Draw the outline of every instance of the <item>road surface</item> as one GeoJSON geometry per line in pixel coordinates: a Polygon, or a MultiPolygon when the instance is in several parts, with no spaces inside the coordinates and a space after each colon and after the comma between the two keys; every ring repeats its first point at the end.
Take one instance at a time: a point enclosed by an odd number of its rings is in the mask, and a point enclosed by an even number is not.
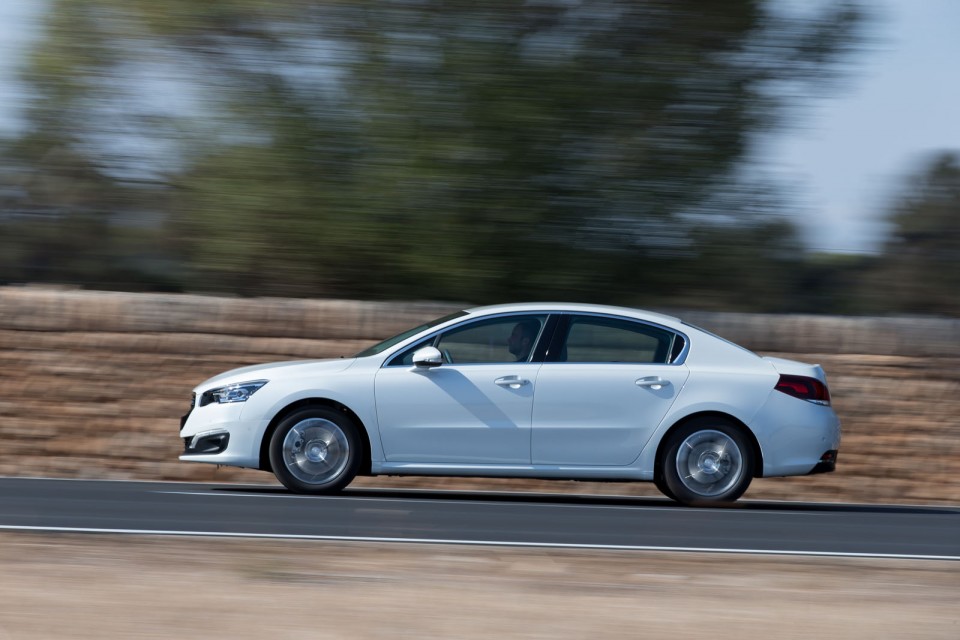
{"type": "Polygon", "coordinates": [[[488,545],[698,551],[741,553],[894,557],[960,560],[960,508],[911,506],[823,504],[744,501],[726,509],[696,509],[683,507],[664,499],[516,493],[478,493],[412,490],[350,489],[336,496],[301,496],[270,486],[12,478],[0,478],[0,530],[25,530],[337,540],[434,542],[488,545]]]}

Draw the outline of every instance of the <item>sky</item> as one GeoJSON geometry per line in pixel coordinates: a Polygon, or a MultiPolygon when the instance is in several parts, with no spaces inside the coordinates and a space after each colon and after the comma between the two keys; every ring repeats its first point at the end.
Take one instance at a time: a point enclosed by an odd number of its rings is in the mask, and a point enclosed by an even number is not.
{"type": "Polygon", "coordinates": [[[855,253],[877,251],[886,234],[886,209],[909,175],[921,169],[925,159],[938,150],[960,150],[960,0],[875,0],[871,4],[875,14],[866,51],[851,60],[852,67],[843,88],[832,97],[814,101],[799,125],[767,142],[760,159],[799,187],[807,215],[799,222],[810,249],[855,253]]]}
{"type": "MultiPolygon", "coordinates": [[[[925,159],[938,150],[960,150],[960,0],[874,0],[869,4],[875,13],[866,50],[852,58],[841,88],[825,98],[814,98],[798,112],[802,115],[790,128],[764,139],[757,152],[759,165],[781,177],[795,189],[800,216],[795,220],[811,250],[847,253],[866,253],[879,250],[884,239],[886,207],[908,175],[919,170],[925,159]]],[[[38,22],[47,4],[42,0],[1,0],[0,5],[0,134],[13,134],[21,122],[18,116],[24,92],[15,82],[16,71],[31,40],[38,35],[38,22]]]]}
{"type": "Polygon", "coordinates": [[[0,135],[8,135],[16,131],[19,120],[18,116],[24,97],[22,88],[15,81],[18,67],[21,63],[26,49],[39,32],[38,22],[45,6],[44,0],[0,0],[0,135]]]}

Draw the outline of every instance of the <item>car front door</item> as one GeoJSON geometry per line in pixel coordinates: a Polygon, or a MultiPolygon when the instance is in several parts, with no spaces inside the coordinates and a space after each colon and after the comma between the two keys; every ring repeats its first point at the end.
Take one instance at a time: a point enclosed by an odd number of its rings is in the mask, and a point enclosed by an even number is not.
{"type": "Polygon", "coordinates": [[[453,464],[530,464],[531,418],[537,375],[542,363],[534,357],[535,347],[546,325],[547,314],[513,314],[465,322],[416,345],[388,361],[378,372],[375,383],[375,395],[381,441],[387,462],[453,464]],[[412,364],[412,352],[425,345],[435,346],[444,355],[444,363],[435,367],[417,367],[412,364]]]}
{"type": "Polygon", "coordinates": [[[683,347],[683,337],[663,328],[633,320],[608,316],[570,315],[560,321],[554,346],[538,375],[532,427],[532,460],[534,464],[581,466],[626,466],[635,460],[675,400],[688,376],[687,367],[670,362],[683,347]]]}

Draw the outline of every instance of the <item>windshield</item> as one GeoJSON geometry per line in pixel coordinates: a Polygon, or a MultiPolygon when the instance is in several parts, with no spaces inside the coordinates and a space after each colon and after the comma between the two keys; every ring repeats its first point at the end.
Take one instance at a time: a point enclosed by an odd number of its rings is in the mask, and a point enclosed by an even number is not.
{"type": "Polygon", "coordinates": [[[378,354],[403,341],[421,332],[434,327],[453,319],[467,315],[466,311],[458,311],[410,329],[374,345],[358,353],[353,357],[365,357],[378,354]]]}

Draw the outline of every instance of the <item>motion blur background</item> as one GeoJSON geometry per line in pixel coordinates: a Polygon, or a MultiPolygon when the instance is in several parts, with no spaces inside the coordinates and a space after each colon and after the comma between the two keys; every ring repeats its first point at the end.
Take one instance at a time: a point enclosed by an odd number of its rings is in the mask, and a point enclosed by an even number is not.
{"type": "MultiPolygon", "coordinates": [[[[545,299],[603,302],[682,311],[685,318],[764,353],[824,364],[845,435],[837,474],[753,482],[749,499],[960,505],[960,279],[960,1],[950,0],[0,0],[0,476],[272,482],[270,474],[179,463],[178,425],[195,383],[228,368],[274,360],[337,357],[463,304],[545,299]]],[[[956,562],[693,556],[407,545],[391,546],[21,534],[4,532],[0,552],[0,638],[223,637],[478,638],[697,637],[709,628],[729,637],[796,638],[958,637],[956,562]]],[[[360,486],[549,490],[517,481],[363,478],[360,486]]],[[[553,483],[563,492],[655,495],[652,486],[553,483]]],[[[788,528],[803,509],[782,516],[788,528]]]]}
{"type": "MultiPolygon", "coordinates": [[[[432,2],[426,0],[305,2],[293,0],[11,0],[3,11],[0,165],[0,284],[57,283],[94,289],[308,297],[453,300],[477,303],[527,299],[570,299],[655,307],[856,314],[891,313],[958,315],[960,305],[960,181],[956,122],[945,123],[943,149],[915,148],[900,163],[903,173],[869,198],[870,211],[836,211],[783,159],[805,151],[795,141],[819,135],[824,114],[888,68],[898,47],[921,47],[927,64],[901,68],[903,91],[931,109],[877,119],[892,104],[863,104],[862,120],[878,123],[861,152],[903,147],[914,123],[951,109],[941,87],[956,85],[955,34],[960,12],[953,2],[795,2],[787,0],[559,0],[432,2]],[[943,29],[917,33],[916,12],[943,29]]],[[[837,161],[857,154],[831,152],[811,162],[830,169],[836,181],[850,183],[864,168],[837,161]]]]}

